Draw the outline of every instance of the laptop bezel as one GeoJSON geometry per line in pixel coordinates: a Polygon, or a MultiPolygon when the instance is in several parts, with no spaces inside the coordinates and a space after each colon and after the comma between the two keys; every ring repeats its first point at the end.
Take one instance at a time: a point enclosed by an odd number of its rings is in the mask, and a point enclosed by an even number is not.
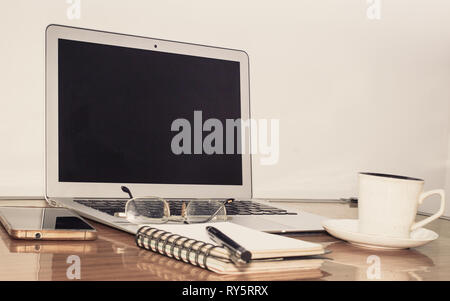
{"type": "MultiPolygon", "coordinates": [[[[46,195],[48,199],[69,198],[122,198],[126,197],[120,188],[123,184],[128,186],[136,196],[145,196],[149,195],[173,198],[225,198],[229,197],[248,198],[252,197],[251,168],[251,156],[249,152],[242,153],[242,185],[195,185],[161,184],[111,183],[95,183],[59,182],[58,165],[58,38],[112,45],[165,52],[236,61],[240,62],[241,102],[241,118],[247,121],[250,117],[249,92],[249,59],[247,53],[243,51],[178,42],[95,30],[56,25],[51,24],[46,29],[46,136],[46,169],[45,173],[46,185],[46,195]],[[157,48],[153,47],[157,43],[157,48]]],[[[250,135],[243,135],[243,145],[250,146],[250,135]]]]}

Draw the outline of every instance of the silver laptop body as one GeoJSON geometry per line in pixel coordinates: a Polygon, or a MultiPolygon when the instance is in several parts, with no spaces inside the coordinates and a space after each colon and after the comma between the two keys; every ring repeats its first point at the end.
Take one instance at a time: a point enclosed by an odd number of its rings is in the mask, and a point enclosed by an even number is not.
{"type": "Polygon", "coordinates": [[[73,209],[85,217],[134,234],[138,227],[112,211],[98,209],[101,204],[124,203],[128,198],[120,188],[125,184],[135,196],[157,196],[169,199],[235,198],[237,202],[249,202],[258,206],[274,207],[276,214],[267,215],[241,214],[229,216],[231,222],[267,232],[285,232],[322,231],[323,217],[274,205],[268,201],[252,200],[251,163],[250,151],[245,152],[244,148],[249,148],[250,136],[236,132],[234,140],[224,140],[223,153],[209,153],[204,149],[199,149],[197,133],[201,132],[200,145],[214,127],[209,126],[210,131],[202,132],[209,121],[250,120],[249,91],[249,63],[247,54],[242,51],[55,25],[49,25],[46,31],[46,200],[53,206],[62,206],[73,209]],[[192,124],[190,146],[186,142],[174,144],[175,137],[186,123],[192,124]]]}

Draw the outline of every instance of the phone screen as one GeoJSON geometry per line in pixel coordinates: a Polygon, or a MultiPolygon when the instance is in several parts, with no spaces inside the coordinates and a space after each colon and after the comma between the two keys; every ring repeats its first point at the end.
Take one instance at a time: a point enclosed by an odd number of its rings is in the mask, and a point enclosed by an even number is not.
{"type": "Polygon", "coordinates": [[[68,209],[64,208],[32,208],[10,207],[2,207],[0,210],[0,215],[8,222],[12,229],[17,230],[96,230],[75,213],[68,209]]]}

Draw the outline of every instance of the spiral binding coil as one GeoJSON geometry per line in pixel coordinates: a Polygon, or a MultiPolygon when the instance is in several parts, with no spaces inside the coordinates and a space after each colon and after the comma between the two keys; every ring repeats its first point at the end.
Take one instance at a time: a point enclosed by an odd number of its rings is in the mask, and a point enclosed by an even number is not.
{"type": "Polygon", "coordinates": [[[212,244],[197,240],[191,239],[190,238],[148,226],[144,226],[138,229],[135,240],[137,246],[184,262],[210,270],[211,270],[207,265],[207,260],[213,250],[220,247],[212,244]],[[194,261],[191,260],[191,253],[195,252],[194,261]],[[182,250],[186,251],[186,255],[184,259],[182,256],[182,250]],[[199,261],[200,255],[204,256],[202,262],[199,261]],[[170,249],[167,253],[167,245],[170,245],[170,249]],[[179,248],[177,254],[175,254],[175,248],[179,248]],[[171,243],[169,240],[175,237],[175,238],[171,243]],[[193,247],[197,245],[196,251],[193,247]],[[160,245],[162,242],[162,247],[160,250],[160,245]],[[154,243],[154,247],[152,247],[152,243],[154,243]],[[177,242],[182,241],[181,244],[177,242]]]}

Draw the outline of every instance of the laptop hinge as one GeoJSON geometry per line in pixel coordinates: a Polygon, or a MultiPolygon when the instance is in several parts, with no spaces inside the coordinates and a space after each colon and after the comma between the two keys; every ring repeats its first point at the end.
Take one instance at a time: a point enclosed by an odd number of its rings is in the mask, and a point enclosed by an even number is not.
{"type": "Polygon", "coordinates": [[[53,200],[47,199],[47,203],[52,207],[66,207],[64,206],[55,200],[53,200]]]}

